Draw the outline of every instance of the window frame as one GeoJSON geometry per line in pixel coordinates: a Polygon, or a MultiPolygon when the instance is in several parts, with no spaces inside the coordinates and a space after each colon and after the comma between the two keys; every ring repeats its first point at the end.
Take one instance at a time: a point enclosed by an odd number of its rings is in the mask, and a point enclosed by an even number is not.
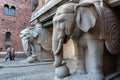
{"type": "Polygon", "coordinates": [[[3,10],[4,15],[8,15],[9,16],[9,5],[6,4],[4,5],[4,9],[3,10]],[[6,10],[7,9],[7,10],[6,10]],[[7,11],[7,12],[6,12],[7,11]]]}
{"type": "Polygon", "coordinates": [[[9,11],[10,11],[10,16],[16,16],[16,8],[13,6],[12,5],[9,11]]]}
{"type": "Polygon", "coordinates": [[[11,40],[11,32],[6,32],[5,37],[5,42],[10,42],[11,40]]]}
{"type": "Polygon", "coordinates": [[[4,15],[10,16],[14,16],[12,17],[16,16],[16,7],[15,6],[11,6],[11,7],[7,4],[5,4],[4,7],[3,11],[4,15]]]}

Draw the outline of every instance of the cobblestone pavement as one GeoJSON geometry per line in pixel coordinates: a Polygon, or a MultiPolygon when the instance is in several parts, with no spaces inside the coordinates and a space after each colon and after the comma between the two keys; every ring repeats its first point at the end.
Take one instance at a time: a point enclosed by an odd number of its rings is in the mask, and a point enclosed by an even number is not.
{"type": "Polygon", "coordinates": [[[2,68],[0,71],[0,80],[54,80],[52,79],[54,76],[54,67],[53,69],[52,65],[46,65],[48,66],[42,65],[39,65],[35,66],[31,66],[23,67],[9,68],[2,68]]]}
{"type": "MultiPolygon", "coordinates": [[[[53,61],[38,62],[32,63],[22,63],[19,61],[23,59],[18,59],[20,58],[16,59],[16,61],[7,61],[7,63],[4,59],[0,59],[0,64],[1,64],[3,68],[0,68],[0,80],[55,80],[53,79],[55,75],[54,71],[53,62],[53,61]]],[[[67,64],[69,67],[71,71],[69,72],[73,73],[74,70],[75,72],[75,66],[76,68],[75,62],[73,60],[69,60],[68,59],[67,64]]],[[[120,80],[120,76],[117,77],[113,79],[109,79],[112,80],[120,80]]]]}
{"type": "MultiPolygon", "coordinates": [[[[53,79],[55,74],[54,75],[54,71],[53,62],[52,61],[46,62],[39,62],[28,64],[30,63],[25,64],[27,63],[20,63],[20,62],[19,58],[17,61],[9,61],[5,62],[3,58],[3,60],[0,60],[0,64],[2,64],[3,68],[0,69],[0,80],[55,80],[53,79]]],[[[71,66],[69,65],[74,65],[74,61],[73,60],[71,64],[71,61],[68,61],[68,65],[71,66]]],[[[72,66],[70,67],[73,71],[75,66],[73,67],[74,66],[72,66]]]]}

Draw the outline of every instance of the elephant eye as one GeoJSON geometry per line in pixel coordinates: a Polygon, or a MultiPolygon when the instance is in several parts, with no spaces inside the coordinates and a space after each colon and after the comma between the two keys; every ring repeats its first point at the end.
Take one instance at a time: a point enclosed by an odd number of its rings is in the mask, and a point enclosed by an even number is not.
{"type": "Polygon", "coordinates": [[[61,19],[57,22],[61,23],[64,22],[64,21],[65,20],[61,19]]]}

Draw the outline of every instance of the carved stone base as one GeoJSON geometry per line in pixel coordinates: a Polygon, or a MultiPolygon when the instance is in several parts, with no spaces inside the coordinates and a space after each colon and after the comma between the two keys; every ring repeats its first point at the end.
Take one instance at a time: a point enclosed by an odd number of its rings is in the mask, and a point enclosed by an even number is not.
{"type": "Polygon", "coordinates": [[[97,74],[99,75],[95,74],[84,74],[82,75],[78,74],[74,74],[72,75],[71,75],[65,78],[60,78],[54,77],[54,80],[104,80],[102,75],[97,74]]]}

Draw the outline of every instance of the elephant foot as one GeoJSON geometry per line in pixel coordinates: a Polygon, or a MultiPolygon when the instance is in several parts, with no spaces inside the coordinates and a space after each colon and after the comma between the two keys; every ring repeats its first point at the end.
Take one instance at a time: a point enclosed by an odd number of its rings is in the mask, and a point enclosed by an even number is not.
{"type": "Polygon", "coordinates": [[[80,70],[78,69],[72,74],[78,74],[83,75],[81,74],[86,74],[88,73],[84,70],[80,70]]]}
{"type": "Polygon", "coordinates": [[[43,61],[42,57],[41,56],[37,56],[37,60],[39,61],[43,61]]]}
{"type": "Polygon", "coordinates": [[[28,63],[32,63],[36,61],[37,57],[36,55],[33,55],[29,57],[28,56],[27,61],[28,63]]]}
{"type": "Polygon", "coordinates": [[[86,69],[82,67],[81,69],[81,67],[77,67],[74,73],[72,74],[78,74],[82,75],[83,74],[87,74],[87,73],[86,69]]]}
{"type": "Polygon", "coordinates": [[[36,61],[37,59],[36,55],[32,55],[30,56],[25,60],[20,61],[23,63],[32,63],[36,61]]]}

